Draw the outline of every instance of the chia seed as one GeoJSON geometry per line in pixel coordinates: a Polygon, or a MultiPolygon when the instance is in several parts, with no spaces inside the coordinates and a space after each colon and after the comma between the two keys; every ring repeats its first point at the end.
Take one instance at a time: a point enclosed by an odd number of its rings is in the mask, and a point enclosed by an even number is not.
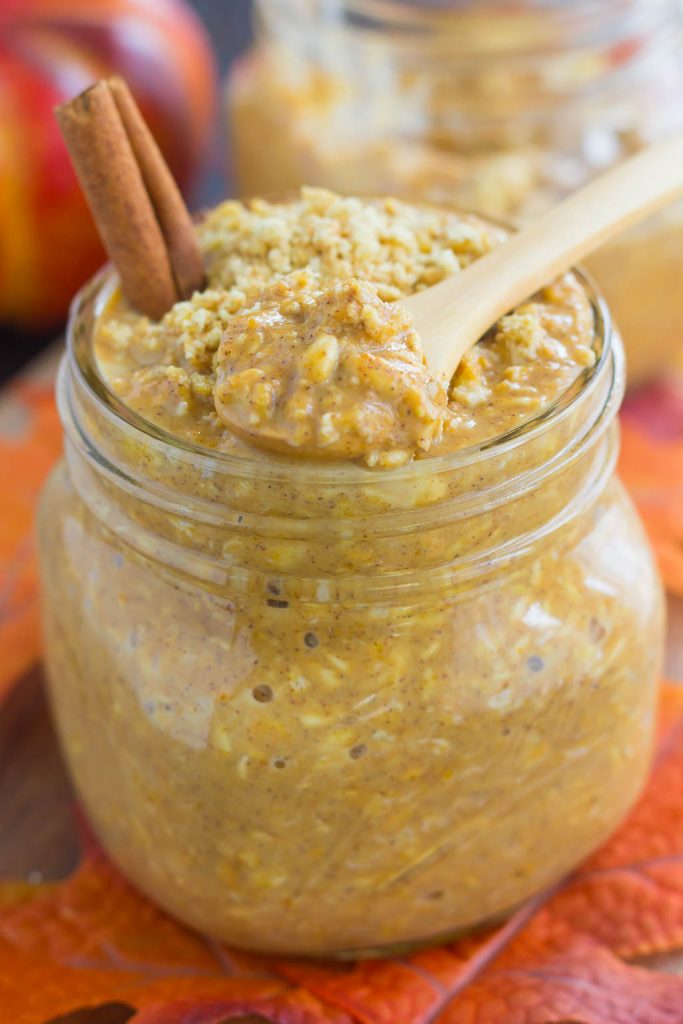
{"type": "Polygon", "coordinates": [[[272,701],[273,697],[273,692],[270,686],[264,684],[260,684],[252,689],[252,696],[258,703],[266,703],[272,701]]]}

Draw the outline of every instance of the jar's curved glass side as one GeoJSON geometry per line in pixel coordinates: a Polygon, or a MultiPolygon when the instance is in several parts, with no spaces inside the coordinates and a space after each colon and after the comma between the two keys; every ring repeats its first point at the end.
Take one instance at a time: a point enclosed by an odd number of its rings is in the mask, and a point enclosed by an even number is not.
{"type": "Polygon", "coordinates": [[[459,595],[434,594],[431,603],[358,607],[354,602],[316,603],[234,593],[231,599],[184,589],[140,559],[86,510],[62,471],[47,492],[40,523],[49,673],[59,729],[80,794],[106,847],[136,884],[185,921],[228,941],[277,952],[328,953],[417,941],[504,911],[562,874],[603,839],[632,802],[645,774],[652,734],[662,622],[658,579],[634,515],[619,486],[611,485],[583,518],[582,529],[529,556],[521,573],[503,574],[494,586],[459,595]]]}
{"type": "MultiPolygon", "coordinates": [[[[277,483],[239,460],[207,455],[188,476],[195,452],[121,414],[74,358],[65,365],[59,402],[67,433],[67,464],[53,475],[40,505],[39,528],[47,664],[56,722],[77,790],[108,852],[139,887],[187,923],[231,943],[273,952],[336,955],[401,946],[490,919],[552,882],[604,839],[634,800],[648,767],[662,639],[662,597],[653,559],[628,499],[610,472],[615,454],[614,418],[622,387],[618,342],[607,333],[596,371],[581,378],[575,391],[523,430],[448,464],[420,465],[380,475],[345,471],[346,500],[326,532],[297,492],[315,504],[332,482],[281,460],[277,483]],[[475,479],[484,482],[478,506],[475,479]]],[[[73,331],[87,348],[89,319],[76,317],[73,331]]]]}
{"type": "Polygon", "coordinates": [[[290,524],[286,519],[236,516],[231,526],[222,518],[216,525],[200,524],[176,502],[170,506],[147,500],[138,485],[122,486],[120,478],[111,479],[105,469],[94,470],[67,444],[66,453],[72,482],[91,513],[103,521],[111,534],[187,589],[210,587],[215,593],[240,591],[266,595],[274,585],[285,595],[326,603],[343,597],[363,606],[395,599],[417,601],[430,600],[435,591],[490,586],[501,572],[516,571],[529,551],[554,542],[556,534],[576,528],[613,473],[617,454],[616,428],[593,443],[590,451],[574,458],[541,484],[506,502],[503,498],[460,516],[426,523],[416,514],[412,526],[405,516],[400,529],[368,529],[364,520],[350,525],[302,521],[290,524]]]}

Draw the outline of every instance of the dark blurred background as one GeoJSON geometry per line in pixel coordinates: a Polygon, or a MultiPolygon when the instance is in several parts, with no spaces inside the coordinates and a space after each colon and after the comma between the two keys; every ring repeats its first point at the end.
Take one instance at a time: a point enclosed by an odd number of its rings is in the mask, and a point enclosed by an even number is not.
{"type": "MultiPolygon", "coordinates": [[[[21,72],[30,71],[17,88],[16,68],[0,66],[0,117],[3,116],[3,88],[13,101],[15,118],[25,135],[18,137],[17,151],[3,151],[0,139],[0,186],[11,196],[12,173],[31,181],[35,152],[41,146],[40,168],[35,177],[42,173],[43,182],[38,188],[63,174],[63,167],[55,168],[54,147],[60,140],[45,140],[52,128],[51,111],[56,102],[62,102],[66,97],[56,91],[44,72],[50,60],[50,51],[43,53],[33,45],[31,24],[26,33],[20,21],[24,10],[27,24],[31,19],[30,0],[19,16],[20,26],[3,24],[0,0],[0,42],[6,42],[23,64],[21,72]],[[33,97],[40,92],[43,109],[37,115],[33,97]],[[49,145],[53,147],[52,156],[44,154],[49,145]],[[9,176],[9,187],[3,179],[3,173],[9,176]]],[[[251,0],[185,0],[197,13],[206,27],[209,41],[215,52],[218,70],[215,117],[200,172],[194,168],[192,188],[186,189],[190,206],[195,209],[215,203],[231,191],[230,152],[224,117],[222,91],[228,69],[237,56],[248,47],[251,36],[251,0]]],[[[60,334],[65,298],[57,299],[58,315],[49,315],[50,323],[31,323],[31,295],[22,300],[29,313],[21,312],[12,324],[0,314],[0,385],[60,334]]],[[[24,240],[16,231],[16,226],[4,224],[0,215],[0,232],[5,231],[5,239],[0,238],[0,287],[3,268],[3,240],[5,244],[5,264],[12,261],[13,246],[21,246],[24,240]]],[[[89,65],[92,53],[87,53],[80,66],[69,68],[70,80],[78,82],[77,91],[98,74],[96,61],[89,65]]],[[[68,217],[71,228],[68,243],[81,244],[75,239],[80,227],[66,203],[73,201],[67,195],[58,240],[64,245],[64,219],[68,217]]],[[[54,278],[54,266],[48,264],[42,274],[39,267],[31,276],[48,281],[54,278]]],[[[34,198],[25,203],[31,217],[45,216],[34,198]]],[[[110,39],[93,47],[97,59],[105,49],[115,50],[110,39]]],[[[111,70],[122,70],[130,78],[119,56],[118,66],[115,61],[111,70]]],[[[176,26],[176,44],[182,45],[182,29],[179,33],[176,26]]],[[[139,39],[128,39],[134,54],[139,39]]],[[[179,137],[184,133],[181,125],[172,125],[179,137]]],[[[66,294],[72,294],[77,284],[68,285],[66,294]]],[[[84,257],[88,277],[93,268],[84,257]]],[[[175,86],[167,80],[165,86],[167,92],[175,86]]],[[[122,26],[113,26],[113,32],[122,33],[122,26]]],[[[157,57],[162,50],[160,46],[150,57],[157,57]]],[[[170,159],[171,165],[178,175],[178,166],[170,159]]],[[[55,0],[55,9],[59,15],[59,0],[55,0]]],[[[150,109],[154,114],[154,100],[150,101],[150,109]]],[[[146,88],[143,76],[141,89],[146,88]]]]}
{"type": "MultiPolygon", "coordinates": [[[[222,81],[234,58],[247,48],[251,37],[251,0],[192,0],[192,4],[206,25],[216,50],[222,81]]],[[[217,143],[208,172],[200,182],[197,197],[197,205],[214,203],[224,196],[231,186],[229,160],[229,140],[224,139],[224,122],[220,118],[217,123],[216,136],[217,143]],[[228,155],[228,167],[224,166],[226,151],[228,155]]]]}

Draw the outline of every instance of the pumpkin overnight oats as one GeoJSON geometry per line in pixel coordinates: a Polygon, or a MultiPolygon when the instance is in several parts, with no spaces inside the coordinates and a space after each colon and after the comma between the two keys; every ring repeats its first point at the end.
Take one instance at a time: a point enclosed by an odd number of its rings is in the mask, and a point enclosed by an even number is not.
{"type": "Polygon", "coordinates": [[[636,798],[648,768],[662,640],[661,589],[641,527],[613,470],[617,443],[613,419],[624,387],[621,349],[603,305],[579,274],[562,276],[503,319],[466,355],[448,387],[431,379],[412,324],[391,302],[457,272],[501,241],[501,232],[476,217],[384,199],[362,200],[307,189],[289,203],[223,203],[197,226],[207,272],[207,286],[154,322],[130,309],[109,274],[87,286],[74,308],[58,396],[66,435],[66,461],[47,485],[39,515],[46,649],[56,720],[75,784],[102,843],[131,880],[180,919],[227,942],[257,950],[320,955],[362,955],[447,936],[503,914],[565,873],[609,834],[636,798]]]}

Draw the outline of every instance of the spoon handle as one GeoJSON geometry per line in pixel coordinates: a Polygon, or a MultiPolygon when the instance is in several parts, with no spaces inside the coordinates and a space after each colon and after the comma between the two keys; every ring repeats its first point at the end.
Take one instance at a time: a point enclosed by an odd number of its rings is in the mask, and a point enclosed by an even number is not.
{"type": "Polygon", "coordinates": [[[683,136],[677,136],[655,145],[624,161],[568,197],[460,273],[401,302],[412,315],[422,339],[428,363],[433,372],[450,379],[465,352],[502,316],[583,257],[683,193],[683,136]]]}

